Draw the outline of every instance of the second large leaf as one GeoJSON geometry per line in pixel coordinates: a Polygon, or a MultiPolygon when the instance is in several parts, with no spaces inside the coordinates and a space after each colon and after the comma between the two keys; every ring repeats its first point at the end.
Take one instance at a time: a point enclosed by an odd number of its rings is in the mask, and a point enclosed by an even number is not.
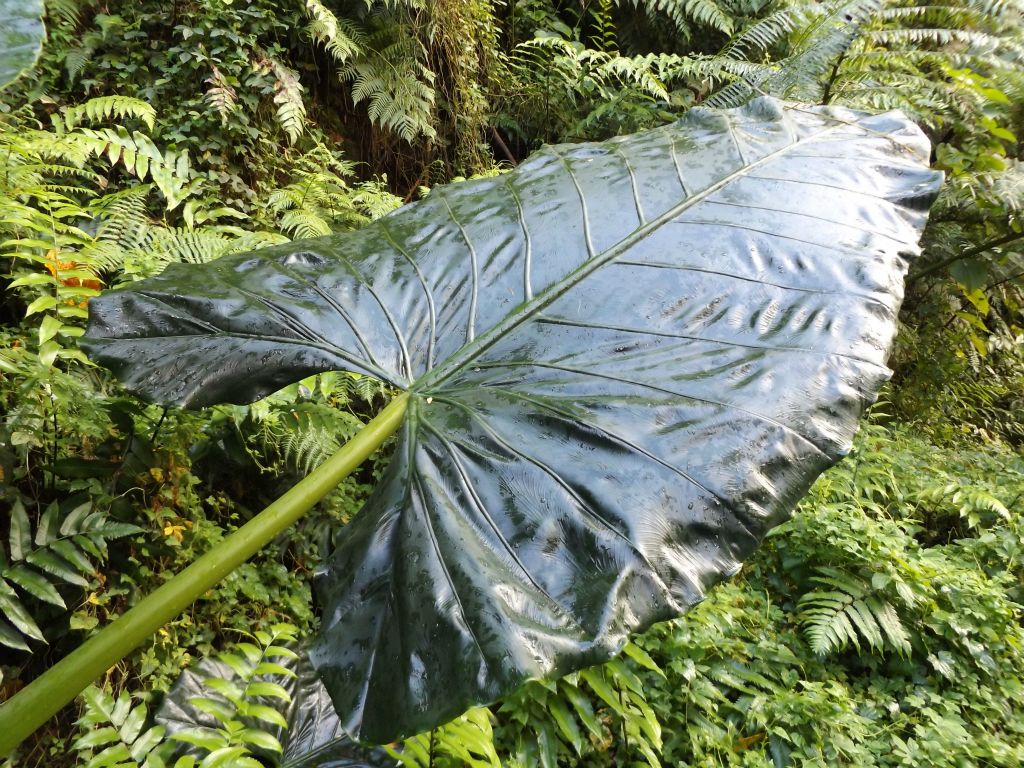
{"type": "Polygon", "coordinates": [[[763,98],[738,111],[691,110],[679,123],[605,143],[548,147],[505,176],[443,188],[358,233],[287,245],[203,265],[170,267],[164,274],[93,301],[86,348],[144,397],[193,407],[226,400],[248,401],[316,370],[349,369],[372,373],[410,391],[410,406],[392,463],[367,506],[344,531],[319,585],[326,615],[311,655],[348,731],[381,742],[430,727],[478,703],[490,702],[530,678],[553,676],[606,659],[622,645],[628,633],[685,611],[715,582],[734,572],[768,529],[784,519],[815,477],[847,451],[860,414],[890,372],[885,368],[906,270],[941,178],[927,169],[929,145],[918,129],[899,114],[871,116],[833,108],[802,108],[763,98]]]}

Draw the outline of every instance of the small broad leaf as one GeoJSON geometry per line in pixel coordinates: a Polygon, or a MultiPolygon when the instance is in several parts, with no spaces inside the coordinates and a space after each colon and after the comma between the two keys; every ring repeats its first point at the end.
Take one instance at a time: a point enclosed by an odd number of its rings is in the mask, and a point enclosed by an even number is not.
{"type": "Polygon", "coordinates": [[[27,513],[21,500],[16,498],[11,509],[9,544],[10,557],[14,561],[23,560],[32,547],[31,526],[27,513]]]}
{"type": "Polygon", "coordinates": [[[90,575],[95,571],[95,567],[89,559],[70,541],[66,539],[54,540],[50,545],[50,549],[74,566],[82,573],[86,575],[90,575]]]}
{"type": "Polygon", "coordinates": [[[118,740],[119,736],[117,730],[110,726],[101,728],[90,731],[76,741],[73,746],[76,751],[80,751],[105,745],[118,740]]]}
{"type": "Polygon", "coordinates": [[[623,649],[623,653],[635,661],[638,665],[655,673],[664,678],[666,677],[664,672],[645,651],[634,643],[627,643],[623,649]]]}
{"type": "Polygon", "coordinates": [[[117,743],[101,751],[96,755],[91,758],[87,764],[86,768],[121,768],[131,761],[131,756],[127,746],[121,743],[117,743]]]}
{"type": "Polygon", "coordinates": [[[159,725],[142,732],[133,742],[131,746],[131,752],[133,759],[139,762],[149,755],[163,742],[165,734],[165,729],[159,725]]]}
{"type": "Polygon", "coordinates": [[[230,722],[234,717],[236,711],[234,707],[224,702],[207,697],[195,697],[189,700],[190,705],[201,712],[211,715],[222,724],[230,722]]]}
{"type": "Polygon", "coordinates": [[[264,731],[256,729],[244,729],[238,733],[236,738],[244,742],[265,750],[279,753],[282,749],[281,743],[272,735],[264,731]]]}
{"type": "Polygon", "coordinates": [[[264,724],[268,724],[283,728],[287,728],[287,723],[285,719],[278,710],[270,706],[248,702],[242,702],[238,709],[239,715],[264,724]]]}
{"type": "Polygon", "coordinates": [[[290,701],[290,696],[283,686],[270,682],[262,681],[249,683],[245,691],[246,697],[261,696],[265,696],[277,698],[284,701],[290,701]]]}
{"type": "Polygon", "coordinates": [[[225,735],[212,729],[202,728],[196,728],[172,733],[170,737],[172,739],[194,745],[206,750],[213,751],[217,750],[223,747],[226,742],[225,735]]]}
{"type": "Polygon", "coordinates": [[[74,508],[62,521],[59,530],[61,535],[66,536],[82,531],[82,524],[89,516],[92,510],[92,502],[86,502],[74,508]]]}
{"type": "Polygon", "coordinates": [[[979,290],[985,286],[989,278],[989,272],[985,263],[976,259],[963,259],[952,264],[949,269],[950,273],[957,281],[963,285],[968,292],[979,290]]]}
{"type": "Polygon", "coordinates": [[[146,720],[148,716],[144,705],[139,705],[129,713],[124,722],[120,727],[122,740],[127,744],[132,744],[141,732],[146,720]]]}
{"type": "Polygon", "coordinates": [[[243,747],[223,747],[210,752],[200,763],[200,768],[264,768],[260,762],[246,755],[248,750],[243,747]]]}
{"type": "Polygon", "coordinates": [[[570,743],[578,756],[582,756],[584,745],[584,737],[575,717],[570,712],[565,702],[560,697],[552,697],[546,703],[547,710],[564,739],[570,743]]]}
{"type": "Polygon", "coordinates": [[[58,530],[58,522],[57,517],[59,513],[59,505],[55,502],[51,502],[42,515],[38,524],[35,537],[35,544],[38,546],[47,546],[57,534],[58,530]]]}
{"type": "Polygon", "coordinates": [[[530,679],[556,676],[610,658],[635,631],[686,611],[716,582],[735,571],[770,528],[783,521],[817,475],[848,452],[859,416],[884,382],[904,276],[941,177],[928,169],[928,140],[907,118],[759,99],[738,110],[693,109],[677,123],[604,143],[546,147],[509,174],[447,187],[354,233],[231,256],[200,266],[172,265],[161,275],[92,300],[84,348],[145,399],[188,406],[250,401],[319,371],[343,369],[372,375],[409,392],[408,408],[392,462],[365,509],[342,531],[319,585],[325,617],[311,655],[349,733],[379,743],[428,729],[475,705],[493,701],[530,679]]]}
{"type": "Polygon", "coordinates": [[[602,735],[602,727],[600,719],[596,714],[589,698],[576,685],[565,685],[562,690],[563,695],[572,705],[575,713],[594,738],[600,739],[602,735]]]}

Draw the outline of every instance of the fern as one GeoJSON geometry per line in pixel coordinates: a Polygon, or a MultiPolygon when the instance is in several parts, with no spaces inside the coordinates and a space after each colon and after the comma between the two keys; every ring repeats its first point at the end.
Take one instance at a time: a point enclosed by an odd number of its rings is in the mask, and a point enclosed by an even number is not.
{"type": "Polygon", "coordinates": [[[192,194],[198,183],[193,174],[187,152],[168,150],[162,152],[148,136],[140,132],[129,133],[124,127],[119,126],[115,128],[91,129],[81,129],[64,137],[65,145],[60,148],[66,158],[84,160],[91,157],[106,158],[112,166],[121,165],[140,180],[151,179],[165,199],[168,210],[173,210],[192,194]]]}
{"type": "MultiPolygon", "coordinates": [[[[670,19],[682,35],[689,37],[692,24],[704,26],[727,35],[731,34],[733,30],[734,20],[727,10],[713,0],[628,0],[635,7],[643,7],[650,13],[660,13],[670,19]]],[[[619,0],[620,4],[625,0],[619,0]]]]}
{"type": "Polygon", "coordinates": [[[233,237],[212,229],[197,230],[185,228],[175,228],[165,227],[154,230],[150,238],[147,250],[152,257],[163,263],[205,263],[216,259],[226,254],[282,242],[284,238],[260,237],[261,233],[247,233],[249,237],[243,238],[233,237]]]}
{"type": "Polygon", "coordinates": [[[141,120],[149,129],[153,131],[156,112],[151,105],[139,99],[122,96],[113,95],[93,98],[83,104],[68,107],[63,110],[63,127],[70,131],[85,121],[94,122],[101,122],[117,118],[122,120],[132,118],[141,120]]]}
{"type": "Polygon", "coordinates": [[[325,148],[318,147],[303,155],[296,163],[290,183],[271,192],[268,197],[269,210],[276,215],[277,225],[291,236],[299,238],[317,237],[354,228],[393,210],[401,204],[401,200],[388,192],[380,182],[365,182],[351,186],[347,180],[353,174],[353,166],[325,148]]]}
{"type": "Polygon", "coordinates": [[[287,646],[295,643],[297,628],[287,624],[277,624],[268,631],[255,631],[249,641],[235,643],[230,650],[218,655],[217,659],[229,669],[231,674],[225,677],[205,676],[201,685],[209,692],[190,698],[188,704],[198,713],[203,713],[216,723],[216,727],[202,724],[184,727],[179,722],[170,737],[173,741],[193,746],[206,755],[205,763],[218,764],[216,759],[226,759],[235,768],[262,768],[262,764],[254,755],[254,750],[277,757],[282,750],[281,741],[268,729],[273,728],[279,732],[288,727],[283,717],[269,702],[288,704],[292,697],[274,678],[295,677],[296,673],[274,660],[284,658],[294,659],[298,655],[287,646]]]}
{"type": "Polygon", "coordinates": [[[211,75],[205,82],[210,86],[204,95],[204,99],[219,116],[222,125],[226,125],[228,119],[237,109],[237,92],[217,66],[213,65],[211,75]]]}
{"type": "Polygon", "coordinates": [[[632,643],[627,643],[623,651],[624,656],[602,665],[582,670],[551,682],[529,682],[502,702],[497,715],[508,722],[502,730],[514,730],[517,742],[509,764],[515,768],[576,764],[576,760],[585,758],[592,745],[614,740],[629,745],[639,753],[651,768],[661,768],[662,728],[658,717],[646,697],[643,683],[625,657],[638,666],[664,678],[664,673],[645,651],[632,643]],[[564,754],[569,760],[560,759],[564,754]]]}
{"type": "Polygon", "coordinates": [[[82,0],[47,0],[46,5],[47,20],[51,26],[76,27],[79,23],[82,0]]]}
{"type": "Polygon", "coordinates": [[[97,220],[96,235],[96,243],[103,243],[103,254],[87,260],[101,270],[113,271],[122,267],[119,257],[110,258],[110,251],[106,250],[107,243],[118,252],[146,249],[152,237],[153,225],[148,213],[148,197],[151,189],[143,185],[116,192],[97,198],[90,208],[97,220]]]}
{"type": "Polygon", "coordinates": [[[361,421],[352,414],[322,402],[290,402],[285,397],[280,402],[274,404],[261,414],[256,410],[259,428],[253,439],[257,448],[264,456],[276,457],[304,474],[308,473],[338,450],[343,442],[354,435],[362,425],[361,421]]]}
{"type": "Polygon", "coordinates": [[[367,114],[372,122],[410,143],[418,137],[432,139],[437,135],[433,126],[436,95],[434,88],[434,74],[425,64],[426,52],[421,42],[402,23],[395,26],[379,24],[377,29],[367,37],[365,53],[339,70],[339,78],[352,83],[351,94],[354,103],[367,102],[367,114]]]}
{"type": "Polygon", "coordinates": [[[267,57],[264,62],[273,73],[275,80],[274,101],[277,105],[277,119],[288,138],[290,143],[294,144],[302,134],[305,128],[306,116],[306,111],[302,96],[302,87],[299,81],[297,73],[274,58],[267,57]]]}
{"type": "Polygon", "coordinates": [[[91,503],[81,504],[59,521],[60,509],[56,502],[52,503],[41,516],[34,532],[22,502],[19,498],[12,506],[7,552],[0,545],[0,616],[0,643],[16,650],[29,651],[28,639],[46,643],[43,632],[22,600],[22,594],[63,609],[68,608],[57,587],[65,584],[85,588],[96,569],[96,563],[105,558],[107,541],[140,532],[136,526],[109,520],[102,511],[94,510],[91,503]]]}
{"type": "Polygon", "coordinates": [[[526,127],[519,123],[506,124],[508,128],[523,135],[537,132],[537,118],[553,124],[540,126],[541,135],[578,137],[601,133],[598,124],[608,122],[613,133],[628,127],[618,124],[621,119],[635,119],[640,125],[664,119],[659,106],[669,102],[669,83],[703,75],[706,64],[704,60],[665,54],[626,56],[613,52],[584,48],[579,43],[557,36],[544,36],[531,39],[517,45],[507,60],[508,71],[516,85],[512,88],[515,113],[525,117],[526,127]]]}
{"type": "Polygon", "coordinates": [[[495,749],[492,728],[493,715],[485,707],[470,710],[446,724],[426,733],[404,740],[400,750],[389,746],[385,747],[387,753],[397,760],[399,765],[409,768],[432,768],[438,761],[447,758],[466,768],[501,768],[502,763],[495,749]]]}
{"type": "Polygon", "coordinates": [[[312,38],[321,44],[330,53],[336,64],[345,65],[364,52],[366,41],[365,33],[348,18],[339,18],[319,0],[306,0],[306,13],[310,20],[309,29],[312,38]]]}
{"type": "Polygon", "coordinates": [[[731,37],[726,46],[722,49],[721,54],[724,58],[740,60],[746,59],[753,60],[760,58],[770,49],[787,40],[792,33],[808,21],[813,11],[807,5],[799,4],[785,6],[754,22],[731,37]]]}
{"type": "Polygon", "coordinates": [[[594,31],[592,35],[593,43],[597,50],[607,53],[613,53],[617,51],[618,47],[616,40],[616,29],[613,14],[613,8],[614,0],[599,0],[597,7],[591,10],[594,31]]]}
{"type": "Polygon", "coordinates": [[[825,567],[811,581],[824,587],[804,594],[800,599],[800,621],[804,628],[813,651],[821,655],[842,650],[851,644],[859,650],[862,637],[872,650],[881,651],[888,646],[904,656],[910,652],[909,636],[895,608],[868,583],[859,577],[835,568],[825,567]]]}
{"type": "MultiPolygon", "coordinates": [[[[146,705],[142,702],[134,706],[131,694],[124,690],[116,697],[107,691],[90,685],[80,696],[85,713],[76,721],[81,734],[72,747],[78,754],[78,765],[82,768],[167,768],[166,758],[169,746],[165,741],[166,730],[163,726],[147,727],[149,718],[146,705]]],[[[185,758],[175,763],[175,768],[192,768],[195,762],[185,758]]]]}

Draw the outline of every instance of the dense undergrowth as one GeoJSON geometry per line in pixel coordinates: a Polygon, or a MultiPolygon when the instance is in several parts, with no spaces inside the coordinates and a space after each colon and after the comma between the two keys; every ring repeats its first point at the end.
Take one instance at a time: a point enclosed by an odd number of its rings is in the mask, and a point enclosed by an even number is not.
{"type": "MultiPolygon", "coordinates": [[[[164,410],[132,399],[76,349],[89,298],[103,288],[156,273],[171,261],[201,262],[270,243],[352,229],[454,177],[501,171],[544,141],[599,139],[670,120],[694,104],[731,105],[762,91],[810,102],[905,110],[927,129],[947,181],[909,279],[891,387],[870,415],[850,456],[819,480],[789,523],[778,528],[736,579],[718,587],[690,615],[646,632],[620,660],[549,683],[533,683],[500,703],[394,747],[403,765],[1016,766],[1024,763],[1024,298],[1018,133],[1022,127],[1024,30],[1019,2],[673,0],[445,2],[188,2],[56,0],[48,4],[50,38],[38,67],[0,97],[0,261],[5,299],[0,310],[0,698],[5,698],[247,519],[351,436],[390,396],[374,380],[342,373],[320,375],[249,406],[220,406],[201,413],[164,410]]],[[[288,535],[236,572],[101,681],[11,760],[17,766],[174,765],[181,744],[224,757],[202,765],[274,765],[282,744],[267,702],[290,696],[274,661],[318,623],[309,583],[336,530],[358,511],[386,459],[380,458],[344,483],[288,535]],[[182,669],[217,656],[233,671],[207,685],[213,726],[169,733],[151,715],[182,669]]]]}

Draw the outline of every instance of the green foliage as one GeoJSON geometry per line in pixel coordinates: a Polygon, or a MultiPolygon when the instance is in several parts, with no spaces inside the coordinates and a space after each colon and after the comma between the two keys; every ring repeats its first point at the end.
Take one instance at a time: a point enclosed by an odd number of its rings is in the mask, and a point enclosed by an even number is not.
{"type": "MultiPolygon", "coordinates": [[[[91,99],[83,104],[68,107],[63,110],[63,121],[65,130],[71,130],[83,122],[103,122],[117,118],[121,120],[138,119],[150,130],[154,130],[156,113],[152,106],[137,99],[123,96],[104,96],[91,99]]],[[[135,165],[126,160],[125,165],[135,165]]]]}
{"type": "Polygon", "coordinates": [[[416,38],[383,25],[369,34],[367,54],[344,66],[339,73],[343,80],[351,81],[351,96],[356,104],[366,101],[368,116],[372,122],[410,142],[421,136],[430,140],[437,135],[433,125],[433,113],[436,95],[433,87],[434,75],[423,63],[426,51],[416,38]]]}
{"type": "MultiPolygon", "coordinates": [[[[65,654],[86,632],[117,615],[222,538],[275,495],[278,483],[338,444],[340,424],[348,435],[366,418],[368,403],[384,394],[375,382],[341,379],[317,405],[301,406],[284,396],[272,417],[262,420],[242,409],[195,417],[128,402],[101,372],[87,365],[75,345],[84,325],[86,303],[102,287],[153,273],[172,261],[203,261],[289,239],[279,230],[282,212],[261,204],[258,223],[244,212],[212,201],[207,181],[190,169],[176,205],[158,190],[159,158],[179,155],[141,137],[163,123],[146,103],[132,98],[100,97],[54,110],[47,130],[25,110],[0,115],[0,237],[6,301],[0,331],[0,507],[13,513],[3,518],[2,643],[15,651],[4,656],[3,676],[15,687],[37,674],[49,654],[65,654]],[[319,424],[320,452],[285,430],[285,424],[319,424]],[[132,155],[122,137],[150,150],[132,155]],[[260,466],[273,467],[283,476],[264,476],[260,466]],[[236,498],[240,483],[251,499],[236,498]],[[50,645],[46,655],[37,652],[45,639],[50,645]],[[184,468],[196,460],[197,475],[184,468]],[[119,123],[119,131],[97,124],[119,123]],[[307,406],[315,418],[302,419],[307,406]]],[[[286,619],[306,630],[313,622],[308,585],[331,520],[347,520],[359,507],[369,488],[358,478],[341,486],[320,514],[303,523],[310,538],[258,557],[213,591],[211,600],[171,623],[135,659],[133,670],[147,690],[166,690],[193,656],[210,654],[231,629],[260,630],[286,619]],[[224,613],[222,605],[245,606],[224,613]]],[[[296,191],[286,210],[320,217],[332,229],[350,228],[396,205],[379,182],[350,182],[352,165],[316,147],[282,181],[283,189],[296,191]]],[[[276,199],[277,185],[267,180],[265,196],[276,199]]]]}
{"type": "Polygon", "coordinates": [[[1011,555],[1020,545],[1019,505],[1012,522],[998,512],[1007,508],[992,492],[1011,502],[1020,492],[1020,460],[1007,455],[968,458],[944,472],[933,448],[904,434],[873,427],[859,439],[854,457],[822,478],[791,523],[772,533],[773,546],[762,550],[740,581],[717,590],[708,601],[679,622],[654,629],[640,641],[668,675],[667,685],[649,676],[645,682],[659,691],[653,705],[673,738],[666,743],[665,760],[695,765],[766,765],[776,759],[792,765],[891,765],[1012,764],[1021,758],[1017,739],[1024,723],[1008,702],[1018,695],[1022,670],[1019,592],[1006,593],[1008,574],[1021,571],[1011,555]],[[990,543],[1002,541],[1003,559],[981,567],[974,553],[979,544],[965,525],[966,540],[917,541],[926,531],[917,520],[948,472],[964,472],[986,487],[943,497],[957,511],[982,507],[990,543]],[[808,613],[828,603],[822,591],[834,592],[844,608],[829,612],[830,620],[808,613]],[[876,603],[861,610],[851,607],[850,599],[876,603]],[[1016,466],[1010,471],[991,472],[1008,460],[1016,466]]]}
{"type": "Polygon", "coordinates": [[[452,721],[434,730],[403,741],[400,751],[387,746],[388,753],[397,760],[397,764],[409,768],[440,768],[462,766],[469,768],[499,768],[504,764],[499,757],[493,740],[492,723],[493,716],[485,707],[470,710],[452,721]]]}
{"type": "Polygon", "coordinates": [[[689,36],[695,26],[715,30],[729,36],[733,29],[734,20],[729,11],[728,4],[724,7],[713,0],[630,0],[632,5],[641,7],[653,14],[662,14],[671,20],[681,34],[689,36]]]}
{"type": "Polygon", "coordinates": [[[505,764],[524,767],[538,765],[549,768],[572,761],[590,759],[618,745],[627,753],[636,753],[639,760],[653,768],[659,768],[662,745],[661,725],[645,694],[644,685],[627,660],[633,660],[641,667],[661,676],[661,670],[640,647],[628,643],[622,658],[563,677],[556,681],[538,681],[529,683],[506,699],[497,711],[500,719],[499,738],[503,753],[510,754],[505,764]]]}
{"type": "Polygon", "coordinates": [[[239,768],[260,768],[263,764],[255,756],[254,749],[271,755],[280,754],[282,747],[277,738],[259,725],[267,724],[286,729],[287,723],[277,709],[269,705],[270,701],[288,703],[292,698],[285,688],[272,678],[293,677],[295,673],[281,665],[274,659],[295,658],[296,653],[287,646],[295,641],[296,628],[285,623],[252,633],[251,640],[235,643],[231,651],[219,654],[217,658],[229,667],[233,673],[230,678],[207,677],[202,681],[209,694],[190,698],[190,705],[214,719],[218,727],[195,726],[176,730],[169,738],[198,748],[204,759],[198,763],[202,768],[228,763],[239,768]]]}
{"type": "MultiPolygon", "coordinates": [[[[82,693],[84,713],[77,721],[81,735],[71,747],[78,753],[78,764],[82,768],[165,768],[168,764],[163,757],[167,752],[164,726],[148,727],[149,713],[145,703],[134,704],[131,693],[123,691],[115,697],[106,690],[91,686],[82,693]]],[[[188,760],[184,759],[174,763],[174,768],[192,768],[188,760]]]]}
{"type": "Polygon", "coordinates": [[[288,727],[278,709],[290,702],[291,696],[277,680],[295,675],[278,660],[296,656],[288,646],[295,641],[296,627],[278,623],[265,630],[256,630],[247,641],[237,642],[215,658],[231,673],[226,677],[205,676],[201,682],[203,695],[190,697],[189,706],[210,719],[211,725],[177,723],[171,731],[164,725],[151,726],[146,703],[134,704],[132,695],[125,690],[116,696],[91,685],[81,696],[84,712],[77,722],[81,734],[74,744],[80,768],[213,768],[220,765],[235,768],[260,768],[266,760],[281,753],[281,744],[270,730],[288,727]],[[182,745],[188,745],[188,751],[182,754],[182,745]]]}
{"type": "MultiPolygon", "coordinates": [[[[863,638],[872,650],[881,650],[888,646],[904,654],[910,650],[908,635],[896,610],[889,601],[877,595],[871,582],[858,575],[851,575],[835,568],[824,567],[810,580],[818,587],[800,597],[801,617],[812,651],[823,655],[834,650],[843,650],[849,642],[860,648],[859,638],[863,638]]],[[[888,575],[882,573],[878,581],[884,583],[888,575]]],[[[907,597],[912,602],[915,598],[911,592],[907,597]]]]}
{"type": "Polygon", "coordinates": [[[88,588],[98,567],[107,554],[107,542],[138,532],[137,526],[110,520],[102,510],[95,510],[91,501],[81,504],[62,516],[59,503],[53,501],[40,516],[34,531],[31,521],[20,498],[15,498],[11,507],[10,528],[7,551],[0,545],[0,614],[7,620],[0,620],[0,644],[22,651],[30,651],[27,640],[47,642],[42,631],[20,597],[18,592],[67,611],[67,605],[56,587],[64,584],[88,588]]]}
{"type": "Polygon", "coordinates": [[[656,125],[672,117],[667,108],[670,98],[668,83],[687,75],[689,65],[684,59],[670,54],[625,56],[617,52],[588,48],[577,41],[556,35],[548,35],[523,42],[513,49],[506,63],[509,80],[505,85],[503,108],[499,121],[503,128],[520,141],[599,139],[656,125]]]}
{"type": "Polygon", "coordinates": [[[239,418],[248,424],[242,428],[251,436],[248,442],[253,458],[261,464],[266,462],[265,471],[278,472],[288,467],[300,475],[306,475],[356,434],[364,422],[349,409],[353,401],[363,400],[368,403],[384,398],[387,389],[380,381],[363,375],[339,372],[328,372],[287,387],[270,396],[241,410],[239,418]]]}
{"type": "MultiPolygon", "coordinates": [[[[267,57],[258,60],[259,71],[263,71],[273,76],[274,88],[273,102],[277,105],[276,114],[278,122],[288,138],[289,142],[294,144],[305,130],[306,111],[302,96],[302,89],[297,73],[274,58],[267,57]]],[[[220,110],[223,116],[224,111],[223,106],[220,110]]]]}
{"type": "Polygon", "coordinates": [[[381,182],[374,181],[352,184],[348,181],[354,174],[354,165],[323,147],[317,147],[299,158],[291,172],[292,181],[269,195],[268,202],[270,211],[275,215],[277,228],[296,238],[310,238],[356,228],[393,210],[401,204],[401,200],[388,192],[381,182]]]}
{"type": "MultiPolygon", "coordinates": [[[[7,684],[18,685],[40,671],[42,638],[55,657],[205,550],[354,431],[385,397],[375,381],[330,373],[250,406],[224,407],[200,418],[130,402],[76,351],[87,302],[100,288],[156,273],[168,262],[201,261],[287,239],[353,228],[392,209],[409,190],[485,170],[492,160],[515,162],[541,142],[605,137],[673,119],[693,103],[733,104],[760,90],[857,107],[905,110],[928,127],[947,181],[910,282],[889,396],[902,430],[882,416],[744,571],[681,621],[654,627],[618,663],[552,683],[532,683],[502,703],[407,742],[399,760],[412,765],[655,765],[729,766],[828,765],[885,766],[1020,765],[1022,661],[1024,442],[1024,257],[1021,250],[1022,11],[1019,2],[864,0],[511,2],[235,2],[183,3],[47,2],[48,42],[34,70],[5,89],[0,115],[0,233],[5,301],[0,317],[0,507],[4,510],[0,640],[7,684]],[[400,198],[367,177],[385,170],[400,198]]],[[[131,690],[166,690],[183,667],[248,632],[289,620],[305,633],[314,623],[307,582],[336,528],[356,514],[384,460],[344,485],[284,543],[247,565],[110,677],[117,695],[91,688],[73,750],[62,725],[20,757],[17,765],[172,766],[169,741],[131,690]]]]}
{"type": "MultiPolygon", "coordinates": [[[[1024,720],[1011,703],[1021,695],[1024,658],[1020,620],[1024,607],[1022,501],[1024,497],[1024,462],[1008,451],[941,451],[905,431],[893,431],[875,422],[859,437],[851,458],[822,477],[791,522],[773,531],[772,540],[745,568],[741,578],[717,587],[705,602],[678,621],[657,625],[637,640],[638,653],[627,646],[627,658],[613,662],[639,678],[637,689],[664,741],[648,743],[660,764],[704,766],[835,765],[880,766],[1016,765],[1020,760],[1024,720]]],[[[582,685],[585,676],[570,676],[555,683],[533,683],[510,697],[499,709],[499,743],[515,764],[658,765],[647,751],[607,716],[622,709],[599,710],[618,697],[596,694],[582,685]]],[[[584,673],[609,675],[610,666],[584,673]]]]}

